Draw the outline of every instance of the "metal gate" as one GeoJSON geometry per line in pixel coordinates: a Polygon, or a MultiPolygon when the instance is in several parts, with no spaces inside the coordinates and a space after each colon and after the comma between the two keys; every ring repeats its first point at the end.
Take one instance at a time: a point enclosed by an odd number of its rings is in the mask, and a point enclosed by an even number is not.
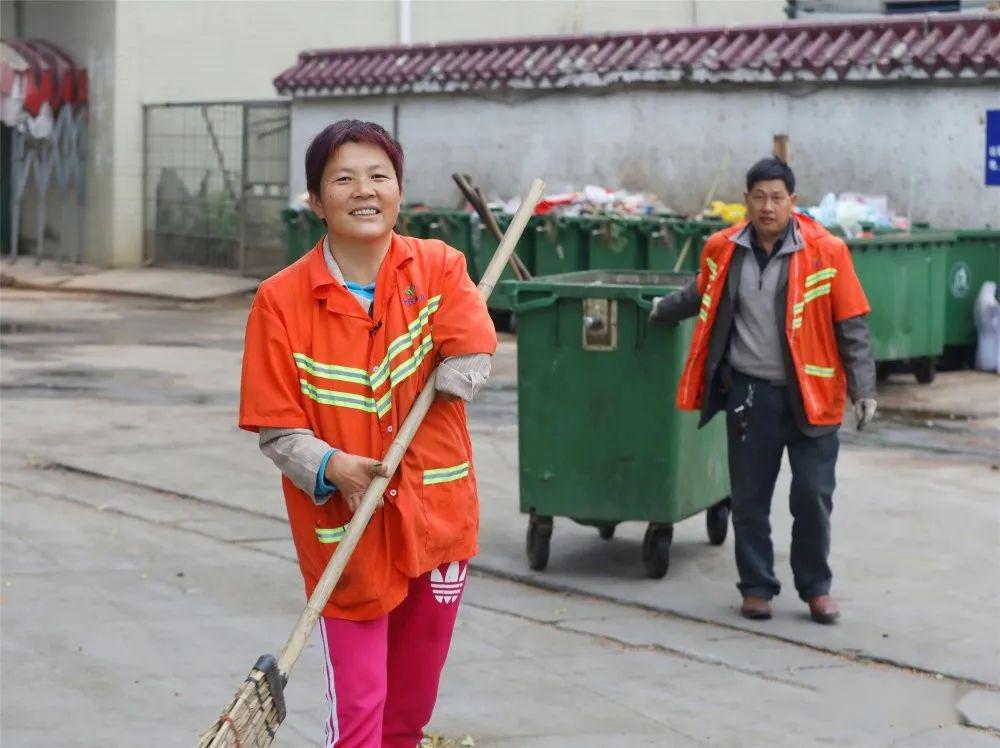
{"type": "Polygon", "coordinates": [[[265,277],[282,267],[285,255],[284,236],[280,213],[288,201],[289,111],[288,102],[146,104],[144,114],[144,253],[148,264],[194,266],[233,270],[252,276],[265,277]]]}

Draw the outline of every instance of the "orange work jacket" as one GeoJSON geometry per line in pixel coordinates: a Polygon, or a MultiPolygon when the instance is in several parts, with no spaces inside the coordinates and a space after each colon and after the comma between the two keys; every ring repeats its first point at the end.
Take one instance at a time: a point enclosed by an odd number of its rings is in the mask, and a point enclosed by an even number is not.
{"type": "MultiPolygon", "coordinates": [[[[485,305],[467,273],[464,255],[444,243],[394,235],[377,277],[373,314],[369,316],[348,289],[333,279],[324,260],[322,241],[295,263],[264,282],[258,289],[247,324],[242,377],[239,426],[254,433],[262,427],[308,429],[332,446],[353,454],[381,460],[435,365],[444,358],[468,354],[496,352],[496,334],[485,305]]],[[[464,403],[435,400],[385,492],[383,508],[376,510],[323,614],[353,620],[368,620],[385,614],[405,599],[409,581],[446,562],[466,559],[477,553],[478,503],[464,403]]],[[[283,475],[282,484],[291,529],[307,594],[311,593],[351,519],[345,500],[336,492],[321,506],[283,475]]]]}
{"type": "MultiPolygon", "coordinates": [[[[785,331],[807,419],[813,425],[836,425],[842,422],[846,393],[846,376],[836,340],[835,323],[870,312],[870,307],[856,273],[846,244],[807,216],[795,214],[792,219],[797,221],[804,244],[803,250],[791,254],[788,279],[785,331]]],[[[714,234],[707,240],[702,252],[697,282],[701,303],[689,353],[680,383],[676,403],[679,409],[694,410],[700,409],[704,392],[704,375],[711,333],[736,247],[732,239],[746,226],[745,222],[714,234]]]]}

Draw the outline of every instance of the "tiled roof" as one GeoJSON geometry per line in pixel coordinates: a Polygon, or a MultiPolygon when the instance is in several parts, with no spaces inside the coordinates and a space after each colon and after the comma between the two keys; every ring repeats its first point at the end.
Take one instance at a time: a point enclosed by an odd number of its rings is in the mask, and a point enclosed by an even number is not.
{"type": "Polygon", "coordinates": [[[880,81],[890,79],[1000,79],[1000,13],[927,15],[832,22],[788,22],[764,26],[740,26],[613,34],[519,38],[437,44],[306,51],[300,54],[298,62],[274,80],[278,92],[298,96],[373,95],[404,92],[439,92],[472,90],[573,88],[649,82],[690,83],[812,81],[880,81]]]}

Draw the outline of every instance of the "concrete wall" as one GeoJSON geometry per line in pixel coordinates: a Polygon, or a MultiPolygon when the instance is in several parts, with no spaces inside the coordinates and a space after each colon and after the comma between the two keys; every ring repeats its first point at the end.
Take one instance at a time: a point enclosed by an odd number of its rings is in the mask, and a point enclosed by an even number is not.
{"type": "MultiPolygon", "coordinates": [[[[790,133],[800,196],[807,205],[818,201],[826,192],[857,191],[889,195],[891,207],[904,214],[913,199],[913,218],[944,226],[1000,225],[1000,190],[983,186],[984,111],[1000,100],[1000,84],[959,86],[923,85],[803,89],[637,90],[598,95],[555,93],[536,97],[518,96],[500,100],[466,96],[428,96],[399,98],[399,136],[406,152],[406,199],[450,206],[460,198],[449,176],[458,169],[474,175],[491,196],[507,198],[524,190],[533,176],[545,177],[551,191],[579,188],[588,183],[655,192],[677,211],[697,211],[722,165],[727,166],[716,197],[729,200],[742,199],[744,173],[752,163],[770,152],[773,133],[790,133]]],[[[294,103],[291,167],[293,195],[304,189],[302,158],[310,137],[329,122],[345,116],[368,117],[390,126],[392,101],[382,99],[298,102],[294,103]]]]}

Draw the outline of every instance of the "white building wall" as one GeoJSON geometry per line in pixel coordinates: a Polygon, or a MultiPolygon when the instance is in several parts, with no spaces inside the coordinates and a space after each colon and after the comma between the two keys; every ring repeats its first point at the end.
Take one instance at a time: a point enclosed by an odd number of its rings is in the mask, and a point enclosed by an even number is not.
{"type": "Polygon", "coordinates": [[[784,19],[784,0],[612,0],[412,0],[412,42],[432,42],[450,40],[648,30],[681,27],[777,22],[784,19]]]}

